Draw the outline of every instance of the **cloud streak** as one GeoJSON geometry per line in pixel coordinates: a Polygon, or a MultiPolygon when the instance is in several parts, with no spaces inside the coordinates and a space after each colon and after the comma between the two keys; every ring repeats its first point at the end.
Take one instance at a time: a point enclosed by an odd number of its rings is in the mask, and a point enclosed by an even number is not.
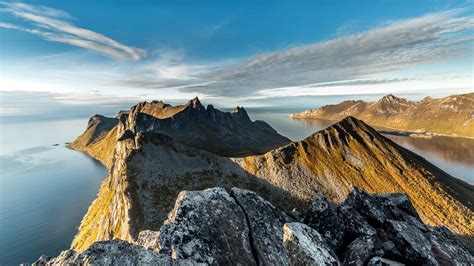
{"type": "MultiPolygon", "coordinates": [[[[242,96],[257,95],[262,91],[280,88],[299,87],[320,83],[345,82],[349,85],[355,86],[362,83],[354,82],[349,84],[351,80],[373,78],[389,72],[403,70],[433,63],[442,62],[462,57],[471,54],[473,37],[471,33],[474,27],[474,21],[472,16],[463,14],[463,10],[457,9],[423,15],[415,18],[390,22],[378,27],[352,35],[341,37],[323,42],[265,54],[258,55],[234,64],[210,67],[198,74],[185,74],[193,79],[175,79],[173,83],[168,79],[162,79],[153,76],[137,77],[115,81],[114,85],[155,89],[174,87],[183,92],[197,92],[212,96],[242,96]]],[[[326,86],[313,86],[317,88],[326,86]]]]}
{"type": "Polygon", "coordinates": [[[0,6],[4,6],[0,10],[22,19],[30,24],[30,26],[20,26],[15,24],[0,22],[0,28],[23,31],[40,37],[46,40],[63,43],[92,50],[107,56],[122,60],[139,60],[147,56],[147,52],[145,50],[125,45],[118,42],[102,34],[83,28],[75,26],[69,21],[73,18],[64,11],[41,6],[37,6],[21,3],[0,2],[0,6]]]}

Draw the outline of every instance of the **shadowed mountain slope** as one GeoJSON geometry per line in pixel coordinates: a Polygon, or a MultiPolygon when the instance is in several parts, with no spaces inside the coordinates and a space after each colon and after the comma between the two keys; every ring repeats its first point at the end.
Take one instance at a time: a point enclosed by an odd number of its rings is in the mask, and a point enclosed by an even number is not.
{"type": "Polygon", "coordinates": [[[375,102],[367,102],[359,100],[355,101],[346,101],[333,105],[327,105],[317,109],[313,109],[291,115],[294,118],[314,118],[334,120],[339,120],[347,116],[353,116],[366,122],[371,125],[380,126],[401,130],[412,131],[422,131],[447,135],[469,137],[474,137],[474,93],[454,95],[439,99],[435,99],[428,97],[419,102],[414,102],[391,95],[387,95],[375,102]]]}

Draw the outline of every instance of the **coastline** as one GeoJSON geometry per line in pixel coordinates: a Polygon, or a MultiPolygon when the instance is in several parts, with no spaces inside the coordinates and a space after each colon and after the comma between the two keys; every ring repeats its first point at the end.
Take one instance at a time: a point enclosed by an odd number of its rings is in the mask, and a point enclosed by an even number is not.
{"type": "MultiPolygon", "coordinates": [[[[399,136],[403,136],[415,138],[425,138],[429,139],[433,137],[444,137],[455,138],[474,139],[474,137],[455,135],[457,134],[444,134],[432,132],[424,132],[412,131],[401,129],[394,128],[368,123],[369,125],[374,127],[378,131],[382,134],[395,135],[399,136]]],[[[307,117],[309,118],[293,116],[295,115],[290,113],[289,117],[296,120],[321,120],[335,123],[339,120],[328,119],[326,118],[312,117],[307,117]]]]}

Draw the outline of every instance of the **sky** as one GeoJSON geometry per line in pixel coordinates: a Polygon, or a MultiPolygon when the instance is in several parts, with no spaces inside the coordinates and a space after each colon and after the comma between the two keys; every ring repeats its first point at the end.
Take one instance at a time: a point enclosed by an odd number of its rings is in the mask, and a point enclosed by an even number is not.
{"type": "Polygon", "coordinates": [[[434,0],[326,1],[115,1],[45,0],[47,1],[0,2],[0,115],[24,113],[28,106],[39,105],[112,106],[140,101],[157,99],[177,101],[199,96],[204,101],[226,107],[235,105],[268,106],[290,103],[296,105],[321,96],[338,95],[348,96],[388,94],[446,95],[473,91],[474,10],[472,1],[434,0]]]}

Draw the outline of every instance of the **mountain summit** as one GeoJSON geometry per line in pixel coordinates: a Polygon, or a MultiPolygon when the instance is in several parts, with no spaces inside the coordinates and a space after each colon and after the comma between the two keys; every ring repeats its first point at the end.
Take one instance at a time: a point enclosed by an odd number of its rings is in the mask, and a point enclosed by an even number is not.
{"type": "Polygon", "coordinates": [[[88,151],[95,157],[109,166],[112,156],[114,143],[118,135],[122,135],[126,130],[136,135],[140,132],[151,132],[164,134],[172,137],[175,141],[183,143],[189,146],[205,150],[219,155],[232,157],[259,154],[264,153],[274,148],[288,144],[290,140],[278,134],[273,128],[263,121],[251,121],[247,113],[243,107],[238,107],[232,112],[223,112],[216,109],[210,104],[206,109],[196,97],[183,105],[173,106],[160,101],[142,102],[119,114],[118,118],[106,118],[98,115],[91,118],[87,131],[78,138],[70,147],[88,151]]]}
{"type": "Polygon", "coordinates": [[[399,130],[416,131],[420,131],[448,135],[470,137],[474,137],[474,92],[469,94],[455,95],[439,99],[435,99],[428,97],[419,102],[415,102],[389,94],[375,102],[355,101],[346,101],[333,105],[327,105],[317,109],[306,110],[304,112],[292,114],[292,118],[303,119],[308,119],[315,118],[333,120],[337,121],[347,116],[353,116],[363,120],[372,125],[385,127],[399,130]]]}
{"type": "Polygon", "coordinates": [[[250,173],[284,189],[296,198],[306,201],[312,197],[315,191],[319,191],[332,201],[343,202],[354,185],[372,193],[391,193],[404,192],[409,196],[418,212],[425,222],[432,225],[445,225],[458,234],[474,235],[474,227],[471,221],[474,214],[474,207],[472,199],[474,192],[474,187],[465,182],[451,176],[416,154],[402,147],[380,134],[374,129],[362,121],[349,116],[327,128],[315,133],[303,140],[273,150],[263,155],[249,156],[238,160],[241,166],[250,173]]]}

